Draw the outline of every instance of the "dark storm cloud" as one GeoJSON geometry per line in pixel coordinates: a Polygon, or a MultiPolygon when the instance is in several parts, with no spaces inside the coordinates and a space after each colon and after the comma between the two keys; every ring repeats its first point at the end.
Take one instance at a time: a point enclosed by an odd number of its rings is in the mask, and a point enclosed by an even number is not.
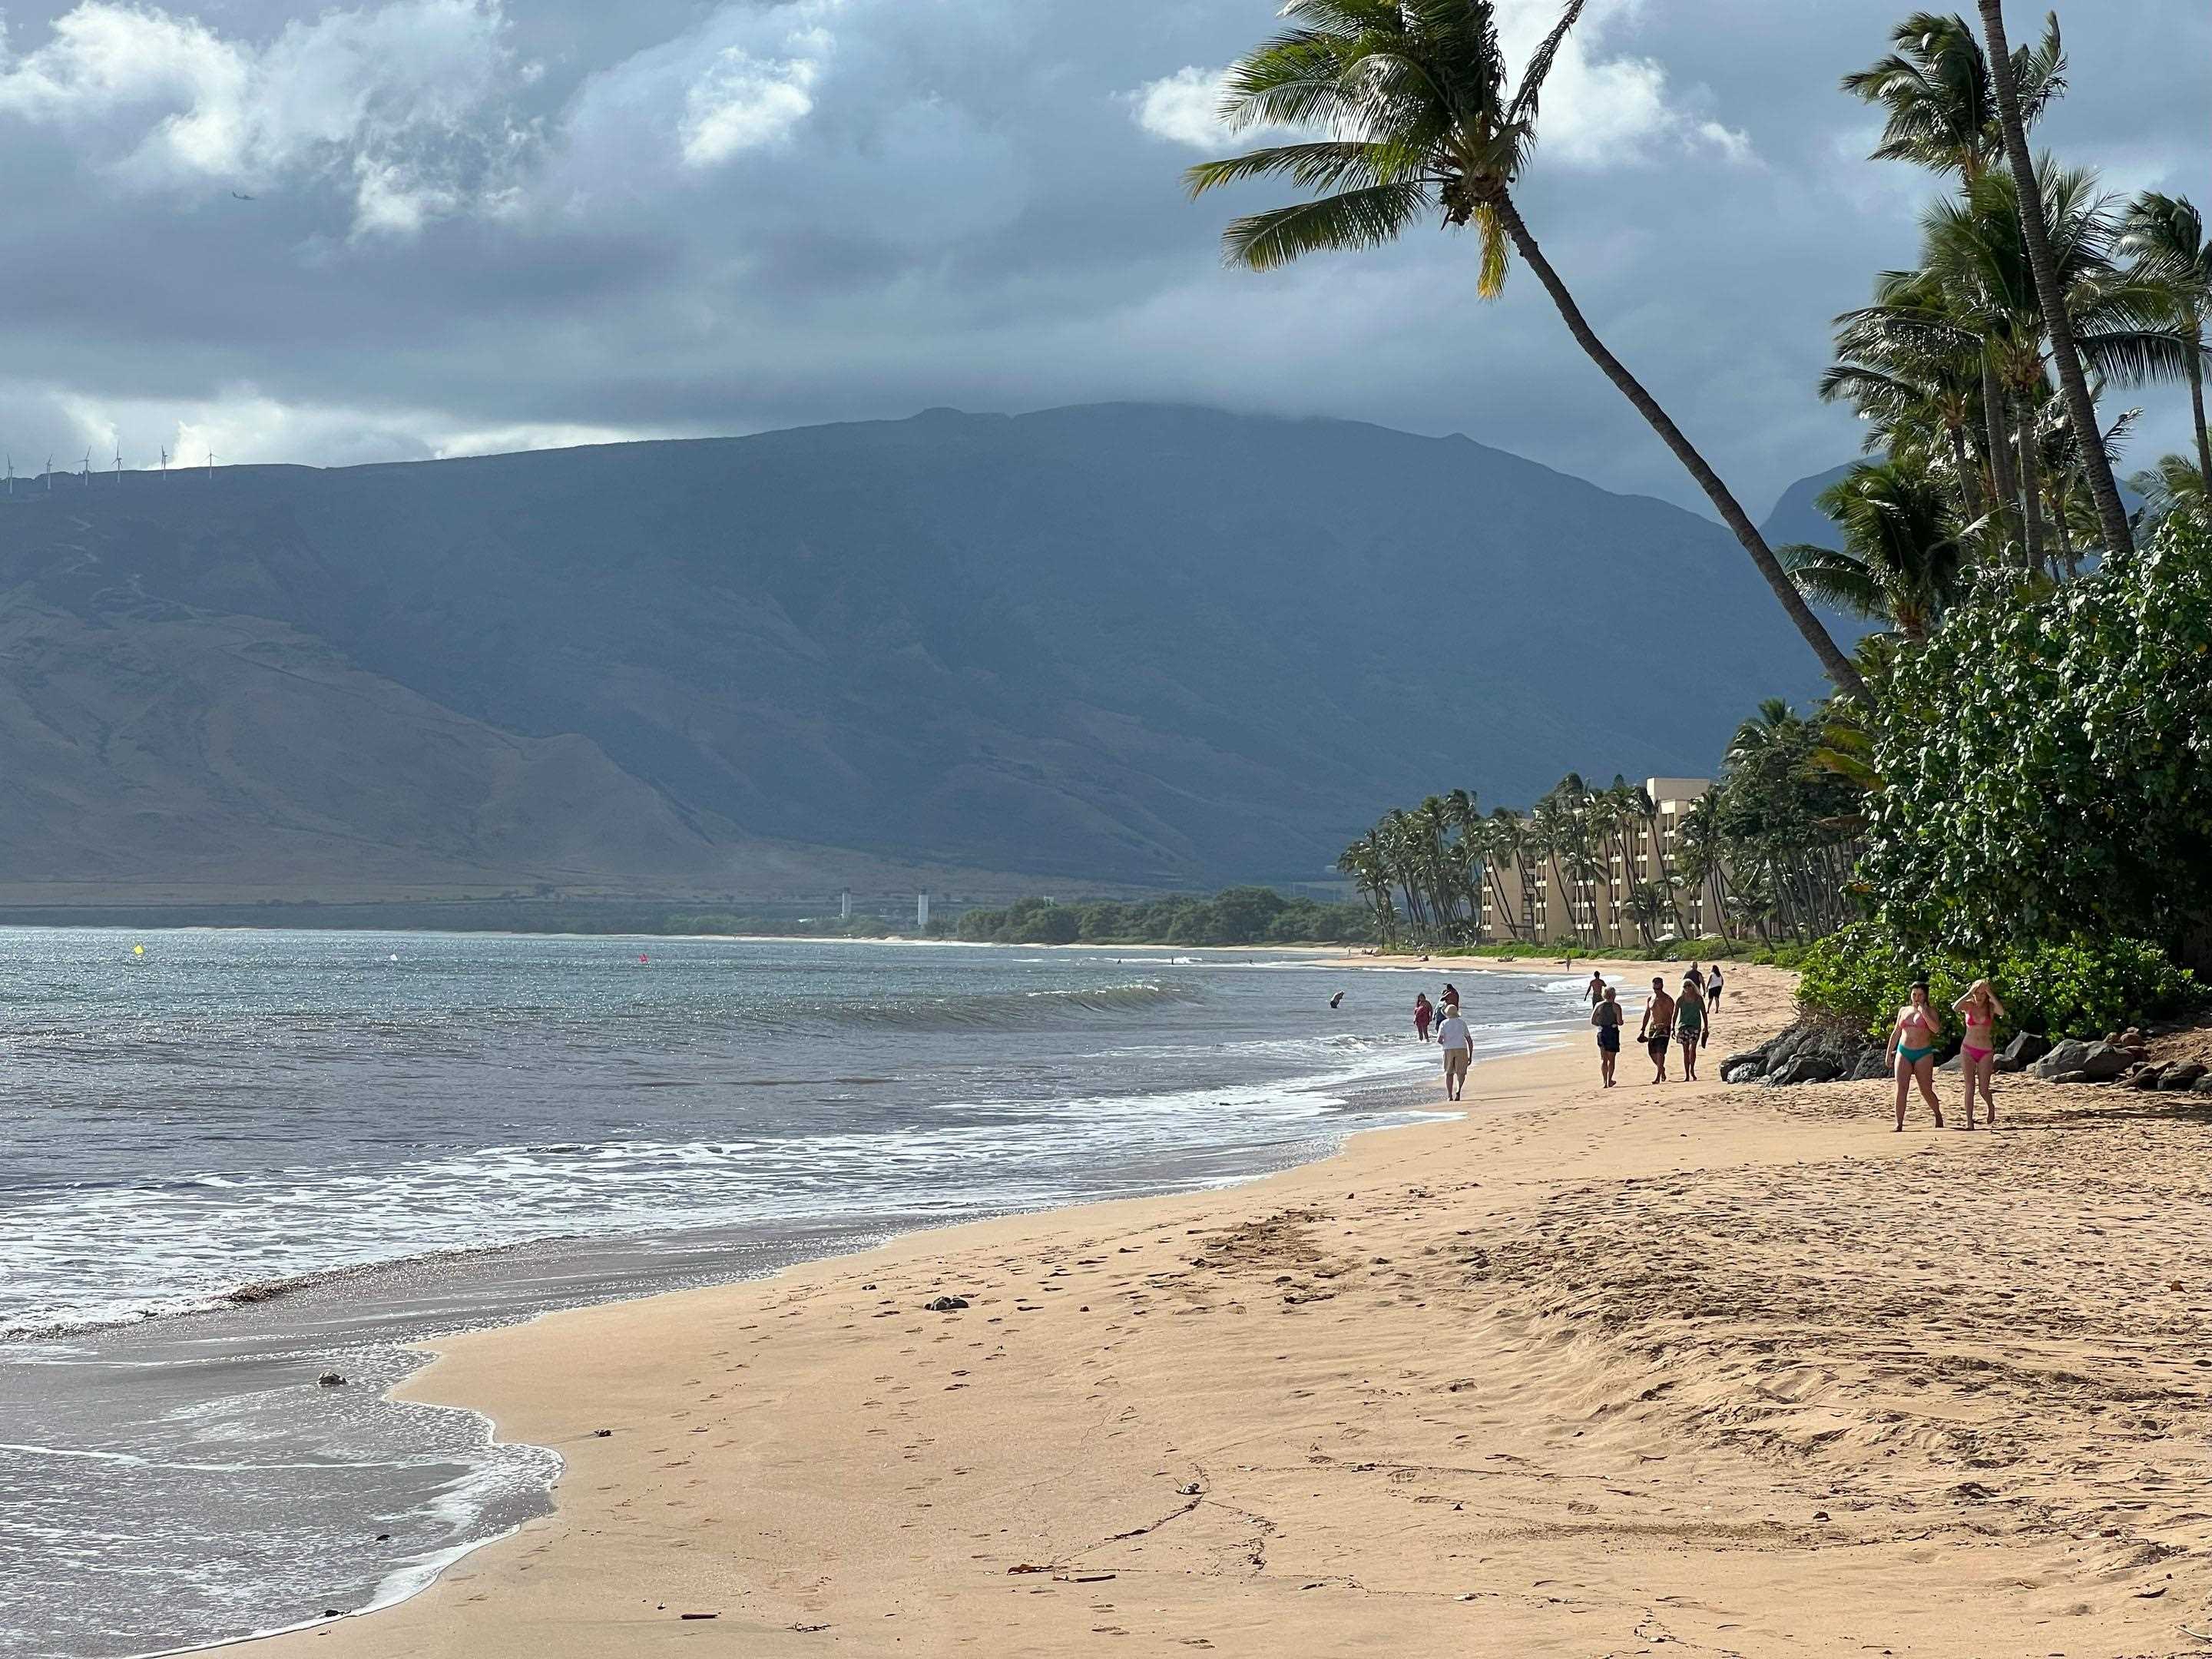
{"type": "MultiPolygon", "coordinates": [[[[730,431],[952,405],[1007,410],[1106,398],[1174,398],[1462,432],[1615,486],[1689,498],[1671,462],[1574,349],[1525,272],[1498,305],[1478,303],[1465,240],[1425,232],[1401,248],[1259,277],[1220,270],[1213,241],[1231,201],[1186,202],[1176,174],[1206,146],[1207,76],[1273,24],[1266,0],[815,0],[701,5],[690,0],[392,0],[336,10],[262,0],[181,0],[168,9],[87,3],[8,7],[1,68],[0,434],[21,460],[118,434],[132,460],[155,450],[328,463],[642,433],[730,431]]],[[[1899,5],[1601,0],[1558,80],[1525,209],[1599,325],[1760,509],[1780,486],[1853,450],[1856,429],[1810,398],[1832,313],[1863,300],[1874,270],[1909,260],[1926,179],[1863,160],[1874,125],[1834,82],[1877,54],[1899,5]]],[[[2104,165],[2114,185],[2209,191],[2190,172],[2211,24],[2194,0],[2144,0],[2069,14],[2075,89],[2044,135],[2071,160],[2104,165]]],[[[2178,400],[2154,388],[2144,450],[2174,440],[2178,400]]],[[[1547,0],[1513,0],[1510,20],[1523,36],[1552,10],[1547,0]]]]}

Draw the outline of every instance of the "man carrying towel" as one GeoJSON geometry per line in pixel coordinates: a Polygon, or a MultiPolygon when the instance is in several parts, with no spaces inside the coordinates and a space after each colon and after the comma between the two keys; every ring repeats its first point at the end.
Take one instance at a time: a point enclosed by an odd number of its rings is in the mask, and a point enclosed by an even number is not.
{"type": "Polygon", "coordinates": [[[1456,1102],[1462,1098],[1465,1079],[1471,1062],[1472,1046],[1471,1035],[1455,1000],[1443,1006],[1444,1017],[1437,1032],[1437,1040],[1443,1051],[1444,1079],[1448,1100],[1456,1102]]]}
{"type": "Polygon", "coordinates": [[[1676,1002],[1666,991],[1664,977],[1652,979],[1652,995],[1646,1006],[1639,1036],[1655,1065],[1655,1083],[1667,1081],[1667,1055],[1674,1023],[1676,1002]]]}

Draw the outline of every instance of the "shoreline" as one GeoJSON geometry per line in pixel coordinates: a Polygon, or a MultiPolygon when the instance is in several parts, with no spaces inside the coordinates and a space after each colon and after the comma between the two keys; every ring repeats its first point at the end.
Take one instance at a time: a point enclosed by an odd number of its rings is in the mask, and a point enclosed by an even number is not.
{"type": "MultiPolygon", "coordinates": [[[[1310,1652],[1460,1651],[1586,1655],[1674,1642],[1744,1655],[2168,1653],[2212,1601],[2212,1522],[2194,1506],[2212,1414],[2198,1362],[2212,1310],[2192,1289],[2148,1315],[2114,1303],[2114,1275],[2212,1274],[2181,1196],[2212,1174],[2191,1123],[2113,1110],[2112,1096],[2003,1079],[2003,1133],[1887,1133],[1885,1084],[1791,1091],[1640,1084],[1632,1047],[1621,1090],[1598,1091],[1583,1044],[1483,1066],[1462,1118],[1350,1139],[1334,1156],[1232,1188],[963,1224],[746,1283],[577,1310],[453,1340],[398,1394],[467,1407],[564,1461],[555,1512],[469,1557],[398,1607],[260,1641],[258,1651],[429,1659],[654,1654],[702,1625],[770,1657],[823,1650],[1077,1654],[1128,1635],[1136,1650],[1280,1655],[1286,1630],[1310,1652]],[[923,1311],[936,1292],[965,1296],[964,1310],[923,1311]]],[[[1747,968],[1732,975],[1724,1048],[1784,1023],[1788,976],[1747,968]]]]}

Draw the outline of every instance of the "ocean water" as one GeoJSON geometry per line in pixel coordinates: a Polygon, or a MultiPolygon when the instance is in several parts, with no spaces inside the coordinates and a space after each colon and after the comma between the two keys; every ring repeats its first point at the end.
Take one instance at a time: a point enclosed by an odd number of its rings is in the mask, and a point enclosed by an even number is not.
{"type": "MultiPolygon", "coordinates": [[[[592,1300],[741,1276],[921,1225],[1096,1198],[1217,1184],[1318,1155],[1351,1131],[1419,1117],[1437,1053],[1412,1041],[1407,1007],[1442,975],[1326,967],[1311,957],[910,945],[359,933],[0,931],[9,992],[0,1037],[0,1656],[139,1655],[361,1610],[417,1589],[446,1560],[544,1507],[551,1454],[495,1444],[471,1413],[392,1405],[380,1392],[418,1362],[402,1345],[433,1334],[592,1300]]],[[[1575,1023],[1577,981],[1455,972],[1486,1050],[1528,1048],[1575,1023]]]]}

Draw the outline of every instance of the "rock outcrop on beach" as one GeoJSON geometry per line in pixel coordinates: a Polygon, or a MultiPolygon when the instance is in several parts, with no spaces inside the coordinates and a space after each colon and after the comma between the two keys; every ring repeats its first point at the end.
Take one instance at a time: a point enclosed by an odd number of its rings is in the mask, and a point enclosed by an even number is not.
{"type": "Polygon", "coordinates": [[[945,867],[1139,885],[1320,878],[1382,802],[1419,797],[1447,775],[1492,804],[1523,804],[1571,767],[1594,775],[1707,774],[1736,721],[1763,696],[1813,694],[1818,671],[1724,530],[1658,500],[1619,495],[1468,440],[1169,408],[1104,405],[1008,418],[951,413],[765,434],[335,470],[267,466],[33,481],[1,501],[0,821],[9,892],[321,895],[459,888],[774,895],[945,867]],[[1662,720],[1630,719],[1671,662],[1683,679],[1662,720]]]}
{"type": "Polygon", "coordinates": [[[1805,1016],[1763,1045],[1724,1058],[1719,1069],[1725,1083],[1763,1082],[1777,1086],[1862,1079],[1882,1075],[1886,1069],[1885,1048],[1851,1026],[1835,1021],[1805,1016]]]}

